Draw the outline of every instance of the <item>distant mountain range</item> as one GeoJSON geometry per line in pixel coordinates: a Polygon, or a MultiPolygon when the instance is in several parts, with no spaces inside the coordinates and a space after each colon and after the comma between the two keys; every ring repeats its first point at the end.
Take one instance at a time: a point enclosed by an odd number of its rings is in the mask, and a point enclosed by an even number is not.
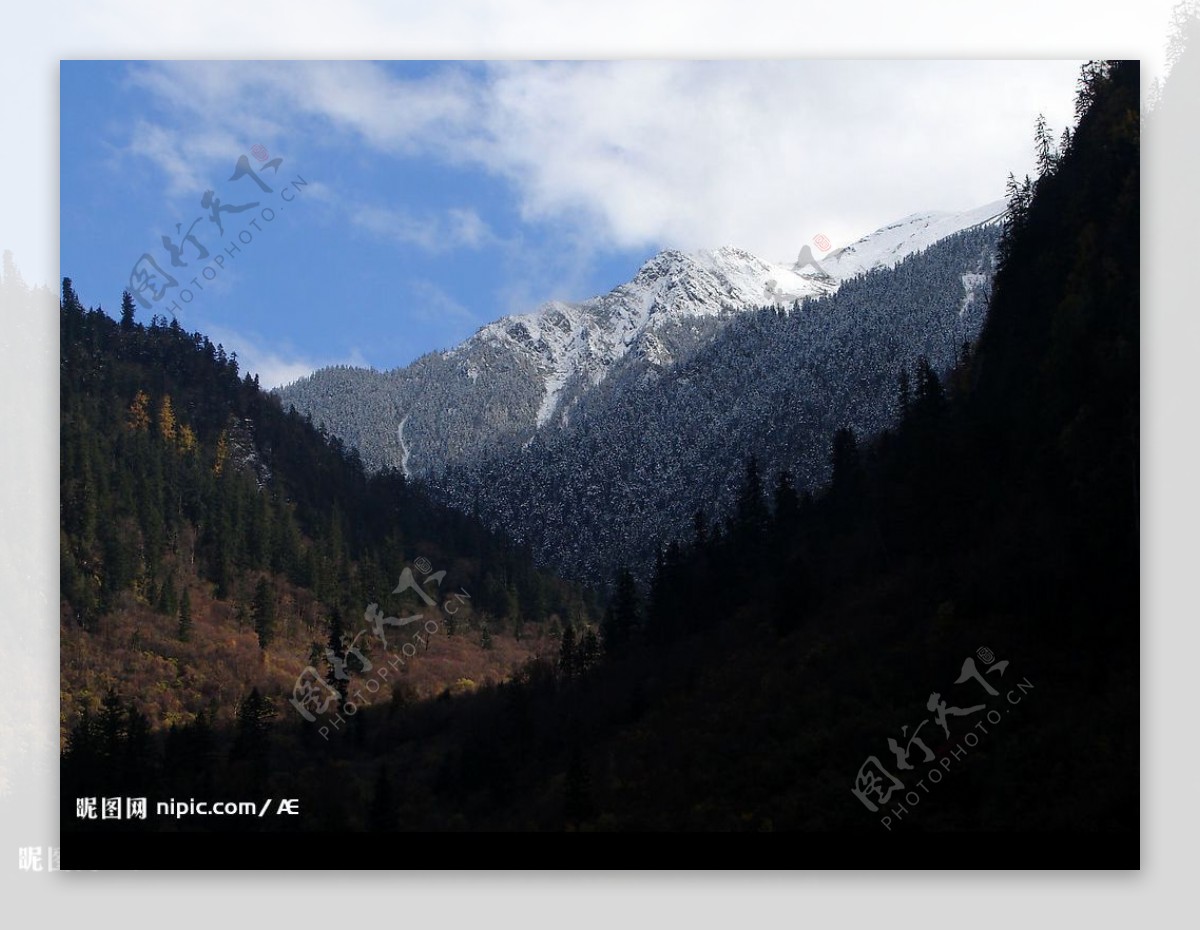
{"type": "Polygon", "coordinates": [[[843,424],[867,435],[886,426],[894,412],[897,373],[923,355],[945,370],[981,326],[997,237],[1003,202],[959,214],[927,213],[909,216],[821,259],[803,251],[793,265],[771,263],[741,249],[658,253],[630,281],[601,296],[574,303],[550,302],[527,314],[503,317],[449,351],[428,354],[405,368],[385,372],[349,367],[325,368],[279,391],[282,400],[357,449],[368,469],[390,467],[429,481],[456,506],[479,511],[562,569],[597,581],[621,561],[645,559],[652,535],[679,533],[699,506],[723,513],[742,466],[735,455],[722,456],[720,447],[761,449],[765,469],[790,468],[803,487],[825,480],[829,434],[843,424]]]}

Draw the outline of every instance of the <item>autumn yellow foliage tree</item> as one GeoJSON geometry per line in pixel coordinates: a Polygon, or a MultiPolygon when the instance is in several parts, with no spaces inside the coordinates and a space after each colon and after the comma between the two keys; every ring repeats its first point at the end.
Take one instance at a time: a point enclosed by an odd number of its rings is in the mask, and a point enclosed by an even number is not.
{"type": "Polygon", "coordinates": [[[192,454],[196,451],[197,445],[197,440],[194,432],[188,424],[180,424],[177,431],[177,440],[180,451],[187,454],[192,454]]]}
{"type": "Polygon", "coordinates": [[[150,426],[149,405],[149,396],[145,391],[139,390],[130,405],[127,417],[127,425],[130,430],[136,432],[145,430],[150,426]]]}
{"type": "Polygon", "coordinates": [[[213,467],[213,474],[219,477],[222,473],[228,455],[227,433],[223,430],[218,439],[213,467]]]}
{"type": "Polygon", "coordinates": [[[158,425],[160,434],[163,440],[170,443],[175,443],[177,431],[177,422],[169,395],[164,395],[159,407],[158,416],[158,425]]]}

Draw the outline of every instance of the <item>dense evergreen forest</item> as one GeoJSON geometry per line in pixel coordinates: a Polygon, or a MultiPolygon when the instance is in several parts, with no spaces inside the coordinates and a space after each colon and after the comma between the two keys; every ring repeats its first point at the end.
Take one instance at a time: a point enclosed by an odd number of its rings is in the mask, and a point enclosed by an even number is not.
{"type": "Polygon", "coordinates": [[[570,408],[569,426],[537,431],[519,451],[495,453],[471,464],[452,467],[431,479],[442,498],[531,544],[535,557],[570,577],[603,584],[625,563],[641,583],[651,579],[656,544],[688,530],[698,509],[722,521],[733,511],[742,478],[742,460],[751,452],[765,471],[787,471],[798,491],[817,490],[830,481],[828,437],[843,426],[865,441],[893,424],[900,410],[899,378],[918,379],[918,368],[945,375],[978,336],[984,318],[998,229],[989,225],[955,234],[895,264],[846,281],[837,292],[788,307],[743,308],[696,345],[684,349],[693,320],[657,331],[654,336],[672,345],[673,364],[663,367],[636,351],[621,359],[603,382],[570,408]]]}
{"type": "MultiPolygon", "coordinates": [[[[787,473],[764,475],[748,448],[738,503],[727,522],[697,517],[688,538],[662,541],[651,585],[620,571],[600,620],[578,592],[541,574],[473,522],[438,508],[393,474],[366,480],[352,455],[267,399],[216,348],[159,321],[147,328],[83,311],[67,283],[63,298],[63,622],[95,633],[125,598],[169,606],[170,572],[195,563],[195,583],[252,603],[258,576],[312,590],[323,608],[358,612],[418,550],[438,566],[456,557],[454,581],[518,599],[480,607],[488,616],[554,615],[564,621],[551,654],[532,655],[504,681],[363,709],[329,741],[269,696],[251,693],[224,722],[202,714],[174,729],[154,728],[116,692],[66,740],[62,796],[119,784],[122,794],[300,797],[304,815],[269,830],[608,830],[853,831],[1136,832],[1139,821],[1139,264],[1139,95],[1137,62],[1091,63],[1080,77],[1077,127],[1061,144],[1038,127],[1039,177],[1014,180],[988,319],[977,343],[945,378],[925,364],[896,387],[901,422],[868,445],[844,428],[829,436],[830,486],[802,494],[787,473]],[[888,800],[869,777],[872,759],[909,788],[888,800]],[[941,773],[901,813],[916,771],[941,773]]],[[[264,829],[260,821],[151,820],[145,829],[264,829]]],[[[101,828],[64,807],[64,829],[101,828]]]]}
{"type": "Polygon", "coordinates": [[[558,644],[539,641],[571,622],[584,632],[599,610],[586,593],[534,569],[528,556],[468,516],[436,504],[394,471],[365,476],[355,452],[323,434],[238,372],[237,360],[204,337],[158,317],[145,326],[136,321],[133,301],[125,294],[120,322],[99,309],[84,309],[69,280],[64,281],[61,308],[61,548],[63,729],[76,731],[76,745],[94,738],[100,714],[120,714],[129,731],[230,721],[254,686],[279,701],[308,662],[360,630],[368,604],[398,609],[414,596],[392,593],[405,566],[420,558],[444,573],[445,593],[468,592],[455,649],[404,682],[403,693],[424,696],[471,676],[504,678],[513,663],[558,644]]]}

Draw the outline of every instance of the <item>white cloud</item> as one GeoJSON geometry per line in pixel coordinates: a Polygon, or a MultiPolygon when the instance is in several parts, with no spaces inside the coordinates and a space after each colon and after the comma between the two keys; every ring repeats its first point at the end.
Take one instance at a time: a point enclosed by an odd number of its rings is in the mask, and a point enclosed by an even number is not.
{"type": "Polygon", "coordinates": [[[428,280],[417,279],[408,283],[406,302],[407,306],[406,315],[407,319],[424,322],[447,321],[477,323],[479,322],[470,311],[439,286],[428,280]]]}
{"type": "Polygon", "coordinates": [[[130,141],[123,154],[140,156],[154,162],[166,175],[168,182],[168,192],[173,195],[202,189],[206,186],[197,172],[195,160],[186,156],[179,148],[179,136],[159,126],[139,120],[134,127],[130,141]]]}
{"type": "Polygon", "coordinates": [[[1025,170],[1031,162],[1033,120],[1040,110],[1059,126],[1067,121],[1078,64],[1058,62],[640,62],[587,64],[513,64],[496,68],[487,115],[488,134],[476,148],[477,158],[509,177],[518,190],[526,217],[559,218],[575,214],[615,244],[628,247],[660,243],[687,248],[733,243],[776,258],[791,255],[812,235],[824,231],[837,245],[901,216],[924,209],[966,209],[1001,197],[1007,170],[1025,170]]]}
{"type": "MultiPolygon", "coordinates": [[[[818,232],[838,245],[907,213],[929,209],[965,210],[1000,197],[1007,172],[1031,169],[1033,121],[1039,111],[1058,129],[1069,121],[1078,63],[1055,61],[794,61],[664,62],[517,62],[471,67],[449,63],[420,78],[399,77],[382,65],[349,62],[182,63],[139,65],[131,80],[151,90],[178,115],[183,145],[147,131],[145,152],[174,177],[188,177],[182,150],[202,157],[222,137],[248,138],[286,126],[322,141],[479,167],[511,182],[525,219],[548,221],[583,231],[594,248],[697,247],[737,244],[776,259],[788,257],[818,232]]],[[[469,211],[434,222],[381,207],[358,218],[359,223],[428,249],[448,232],[452,243],[472,247],[488,233],[482,218],[469,211]]]]}
{"type": "Polygon", "coordinates": [[[429,253],[440,253],[461,247],[477,248],[494,237],[487,225],[472,208],[456,208],[440,212],[430,212],[418,215],[406,210],[367,204],[359,204],[348,208],[349,217],[354,224],[373,234],[387,238],[401,244],[415,246],[429,253]]]}
{"type": "Polygon", "coordinates": [[[260,338],[223,327],[209,324],[204,327],[212,341],[223,346],[227,352],[237,354],[239,371],[243,374],[258,375],[260,386],[264,389],[282,387],[310,374],[320,368],[332,365],[350,365],[360,367],[370,367],[361,351],[353,349],[348,356],[339,358],[313,358],[291,350],[290,346],[273,346],[265,344],[260,338]]]}

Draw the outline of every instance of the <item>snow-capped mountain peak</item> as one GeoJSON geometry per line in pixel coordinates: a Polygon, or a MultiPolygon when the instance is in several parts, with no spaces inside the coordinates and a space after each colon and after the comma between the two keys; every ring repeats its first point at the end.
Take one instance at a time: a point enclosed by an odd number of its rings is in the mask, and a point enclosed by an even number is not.
{"type": "MultiPolygon", "coordinates": [[[[734,246],[696,251],[666,250],[648,259],[628,281],[603,294],[579,301],[550,301],[532,311],[497,319],[451,350],[425,355],[403,368],[385,372],[326,368],[284,390],[283,398],[319,421],[337,425],[341,438],[353,444],[371,467],[394,467],[418,477],[554,441],[562,430],[589,429],[598,416],[647,384],[673,382],[679,366],[722,341],[731,328],[747,339],[755,332],[815,333],[831,322],[820,304],[809,304],[802,314],[791,313],[793,305],[840,291],[844,282],[858,273],[892,265],[931,246],[961,230],[982,226],[963,241],[941,245],[927,267],[943,269],[948,260],[962,287],[953,296],[947,332],[969,332],[980,318],[977,304],[986,300],[991,277],[986,253],[1005,205],[993,204],[960,214],[921,213],[898,221],[828,256],[814,256],[815,245],[806,250],[810,265],[768,261],[734,246]],[[787,315],[766,314],[752,326],[739,325],[744,312],[765,306],[782,307],[787,315]]],[[[881,284],[873,279],[851,286],[851,298],[837,306],[864,308],[877,327],[887,318],[871,300],[881,284]]],[[[910,311],[928,324],[930,307],[910,311]]]]}
{"type": "MultiPolygon", "coordinates": [[[[513,353],[536,371],[545,386],[535,422],[538,427],[548,424],[558,409],[566,387],[573,382],[580,386],[598,384],[619,360],[656,330],[695,318],[713,318],[729,312],[768,305],[789,307],[798,300],[834,292],[844,280],[874,269],[889,266],[963,229],[999,221],[1006,207],[1002,200],[963,213],[933,212],[910,215],[824,257],[815,256],[807,246],[792,265],[771,263],[743,249],[731,247],[692,251],[664,250],[646,261],[631,280],[602,295],[578,302],[549,301],[529,313],[507,316],[483,327],[465,342],[442,357],[468,361],[477,354],[513,353]]],[[[653,346],[644,346],[646,357],[669,362],[669,350],[656,340],[653,346]]],[[[468,363],[463,369],[465,376],[480,369],[468,363]]]]}
{"type": "Polygon", "coordinates": [[[692,252],[664,250],[644,263],[632,280],[603,295],[579,302],[550,301],[530,313],[508,316],[486,326],[460,346],[445,354],[447,358],[459,357],[485,345],[506,348],[529,357],[545,377],[546,388],[537,419],[538,427],[547,423],[557,408],[562,389],[573,379],[595,383],[645,335],[670,323],[693,317],[716,317],[722,312],[766,305],[789,305],[798,299],[830,292],[833,284],[765,261],[744,250],[728,247],[692,252]]]}
{"type": "MultiPolygon", "coordinates": [[[[825,273],[838,282],[878,268],[893,267],[903,259],[963,230],[1000,222],[1008,206],[1002,199],[965,212],[929,212],[913,214],[881,228],[858,240],[823,257],[817,255],[816,262],[825,273]]],[[[811,254],[802,251],[800,257],[792,267],[797,270],[810,266],[811,254]]]]}

